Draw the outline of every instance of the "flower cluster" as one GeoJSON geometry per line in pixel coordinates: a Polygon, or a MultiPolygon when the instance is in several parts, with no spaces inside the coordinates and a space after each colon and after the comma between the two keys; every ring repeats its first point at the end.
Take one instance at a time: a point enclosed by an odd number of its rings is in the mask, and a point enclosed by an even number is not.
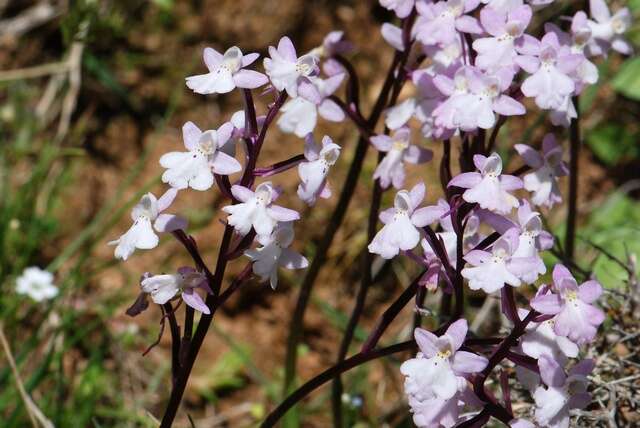
{"type": "MultiPolygon", "coordinates": [[[[354,49],[341,31],[330,32],[320,46],[300,56],[289,37],[282,37],[263,60],[264,73],[250,69],[260,55],[243,53],[236,45],[222,53],[206,47],[203,56],[208,73],[185,78],[187,87],[200,95],[223,94],[236,90],[242,93],[246,108],[213,129],[203,130],[190,121],[182,127],[184,150],[165,153],[159,161],[168,190],[159,198],[147,192],[132,210],[132,227],[114,242],[116,257],[125,261],[138,249],[152,249],[160,243],[158,233],[171,233],[191,255],[194,263],[169,274],[142,274],[141,293],[130,313],[135,314],[146,308],[148,297],[170,318],[181,301],[193,320],[193,309],[209,316],[248,278],[254,277],[277,288],[280,269],[304,269],[310,262],[294,248],[294,229],[303,207],[309,209],[333,194],[329,175],[341,156],[341,146],[325,135],[319,145],[314,135],[319,118],[332,122],[351,121],[360,133],[359,143],[327,236],[309,271],[311,287],[351,197],[367,148],[378,150],[365,260],[407,257],[423,270],[413,287],[454,296],[455,310],[445,298],[439,328],[433,333],[418,327],[413,333],[420,352],[400,367],[415,425],[422,427],[450,427],[466,420],[468,426],[481,426],[492,416],[513,427],[537,426],[559,428],[569,425],[569,410],[588,405],[587,377],[593,368],[592,360],[579,360],[581,349],[593,341],[605,315],[595,304],[603,289],[590,277],[581,285],[563,264],[554,265],[551,284],[543,284],[548,269],[540,253],[558,246],[553,234],[545,230],[545,213],[562,201],[560,181],[569,174],[557,128],[538,143],[495,146],[502,126],[512,116],[524,116],[530,108],[544,110],[554,126],[567,127],[576,120],[575,98],[599,78],[593,60],[613,50],[630,54],[631,48],[622,36],[630,24],[626,8],[611,16],[604,0],[590,0],[591,20],[584,11],[576,13],[565,26],[561,21],[534,28],[534,12],[551,4],[554,0],[380,0],[381,6],[395,13],[402,25],[382,24],[382,37],[396,50],[393,63],[371,115],[365,119],[360,109],[357,74],[346,56],[354,49]],[[225,215],[225,229],[214,274],[206,266],[184,218],[166,212],[181,191],[209,191],[214,187],[229,202],[219,210],[225,215]],[[471,336],[464,309],[466,289],[500,298],[502,311],[514,326],[507,336],[486,339],[471,336]],[[515,363],[518,379],[531,391],[536,411],[525,418],[516,418],[510,405],[502,407],[485,387],[487,378],[506,358],[515,363]],[[257,167],[271,124],[300,139],[299,152],[269,166],[257,167]],[[428,189],[423,180],[412,180],[437,153],[426,146],[424,139],[443,147],[439,173],[444,194],[435,205],[423,204],[428,189]],[[221,293],[226,264],[244,254],[246,269],[221,293]],[[297,167],[296,191],[282,202],[283,189],[273,177],[297,167]],[[258,115],[252,90],[260,88],[262,97],[273,96],[264,115],[258,115]],[[385,191],[394,192],[393,206],[380,210],[385,191]],[[459,154],[460,172],[452,173],[451,152],[459,154]],[[402,92],[405,82],[412,82],[414,92],[402,92]],[[336,94],[346,82],[346,101],[336,94]],[[512,155],[520,168],[509,173],[512,155]],[[376,131],[376,123],[384,117],[384,131],[376,131]],[[301,209],[286,207],[296,197],[301,209]],[[465,408],[476,412],[467,422],[465,408]]],[[[302,290],[295,315],[303,316],[309,288],[302,290]]],[[[374,347],[383,330],[373,332],[362,351],[374,347]]],[[[362,305],[356,305],[349,327],[355,328],[362,305]]],[[[195,359],[197,348],[178,352],[195,359]]],[[[363,287],[369,286],[370,275],[363,275],[363,287]]],[[[504,401],[509,402],[508,389],[503,386],[504,401]]]]}

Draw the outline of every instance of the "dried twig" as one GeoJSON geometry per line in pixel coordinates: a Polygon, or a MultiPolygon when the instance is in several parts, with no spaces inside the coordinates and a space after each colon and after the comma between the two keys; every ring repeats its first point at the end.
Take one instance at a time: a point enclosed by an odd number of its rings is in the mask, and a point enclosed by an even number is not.
{"type": "Polygon", "coordinates": [[[3,325],[0,322],[0,341],[14,377],[17,388],[25,406],[33,427],[36,428],[42,427],[47,428],[54,428],[53,424],[42,412],[32,399],[26,390],[20,376],[8,342],[4,333],[3,325]]]}

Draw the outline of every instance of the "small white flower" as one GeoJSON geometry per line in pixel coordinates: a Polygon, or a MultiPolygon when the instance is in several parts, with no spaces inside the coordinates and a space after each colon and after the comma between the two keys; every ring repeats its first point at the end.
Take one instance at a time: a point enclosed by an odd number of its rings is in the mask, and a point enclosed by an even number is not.
{"type": "Polygon", "coordinates": [[[131,213],[133,224],[121,237],[116,240],[108,242],[108,245],[116,245],[115,252],[115,257],[119,259],[125,260],[132,255],[135,249],[153,249],[158,245],[159,239],[154,231],[154,227],[158,232],[170,232],[181,229],[187,228],[186,220],[174,215],[160,213],[169,207],[177,195],[177,189],[169,189],[159,200],[151,193],[144,194],[139,202],[134,207],[131,213]]]}
{"type": "Polygon", "coordinates": [[[282,37],[279,42],[277,49],[270,45],[269,52],[271,58],[264,58],[264,68],[271,81],[272,85],[279,91],[285,90],[289,96],[294,98],[298,96],[298,84],[300,79],[315,75],[318,71],[318,57],[312,54],[307,54],[298,58],[292,42],[288,37],[282,37]]]}
{"type": "Polygon", "coordinates": [[[16,292],[19,294],[25,294],[37,302],[54,298],[58,294],[59,290],[53,283],[54,277],[52,273],[37,267],[28,267],[23,272],[16,280],[16,292]]]}
{"type": "Polygon", "coordinates": [[[238,161],[220,150],[231,138],[234,126],[228,122],[223,125],[217,130],[210,130],[203,132],[192,122],[187,122],[183,127],[183,139],[187,152],[171,152],[164,155],[160,158],[160,165],[167,169],[162,176],[162,181],[177,189],[185,189],[189,187],[195,190],[204,191],[212,187],[214,182],[214,174],[229,175],[240,171],[242,167],[238,161]]]}
{"type": "Polygon", "coordinates": [[[260,277],[262,281],[269,280],[271,286],[275,291],[278,281],[278,267],[283,267],[287,269],[300,269],[308,267],[308,260],[300,254],[288,248],[294,240],[294,232],[291,222],[284,222],[278,224],[271,235],[266,237],[257,237],[262,247],[248,250],[243,253],[253,261],[253,272],[260,277]]]}
{"type": "Polygon", "coordinates": [[[330,137],[325,136],[322,141],[322,147],[319,151],[311,134],[309,134],[305,140],[305,149],[304,153],[307,161],[299,164],[298,171],[301,181],[298,187],[297,192],[298,196],[305,202],[310,205],[314,205],[318,196],[322,198],[328,198],[331,194],[326,178],[331,166],[333,166],[339,157],[341,148],[332,141],[330,137]]]}
{"type": "Polygon", "coordinates": [[[229,225],[233,226],[238,234],[243,236],[250,232],[252,226],[255,230],[257,235],[262,236],[270,236],[279,220],[283,222],[297,220],[300,218],[298,212],[271,203],[277,199],[277,193],[270,182],[264,182],[257,186],[255,192],[243,186],[237,185],[232,186],[232,195],[242,203],[223,207],[223,211],[229,214],[228,219],[229,225]]]}

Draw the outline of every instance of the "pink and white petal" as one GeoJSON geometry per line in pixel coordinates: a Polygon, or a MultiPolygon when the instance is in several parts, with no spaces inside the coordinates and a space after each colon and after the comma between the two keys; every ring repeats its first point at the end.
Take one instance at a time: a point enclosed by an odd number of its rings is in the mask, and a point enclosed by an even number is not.
{"type": "Polygon", "coordinates": [[[562,264],[558,264],[554,267],[552,277],[553,275],[553,280],[556,286],[559,286],[563,281],[568,280],[576,281],[570,271],[562,264]]]}
{"type": "Polygon", "coordinates": [[[462,345],[465,341],[468,330],[468,324],[465,318],[461,318],[451,324],[447,329],[445,333],[452,341],[452,345],[454,350],[458,350],[462,345]]]}
{"type": "Polygon", "coordinates": [[[558,346],[565,356],[572,358],[576,358],[579,352],[579,348],[576,344],[566,337],[560,336],[556,336],[556,342],[558,346]]]}
{"type": "Polygon", "coordinates": [[[505,34],[506,15],[500,11],[497,10],[491,7],[483,7],[480,12],[480,21],[487,33],[495,37],[499,37],[505,34]]]}
{"type": "Polygon", "coordinates": [[[482,26],[480,24],[477,19],[469,15],[461,15],[455,22],[455,26],[457,30],[465,33],[476,34],[482,34],[483,32],[482,26]]]}
{"type": "Polygon", "coordinates": [[[612,49],[624,55],[632,55],[634,51],[633,46],[626,40],[621,37],[616,37],[612,42],[612,49]]]}
{"type": "Polygon", "coordinates": [[[257,53],[250,53],[245,55],[244,55],[242,59],[242,67],[246,67],[250,65],[258,59],[260,55],[257,53]]]}
{"type": "Polygon", "coordinates": [[[206,47],[203,52],[203,59],[205,63],[210,72],[215,71],[223,60],[223,55],[216,50],[210,47],[206,47]]]}
{"type": "Polygon", "coordinates": [[[534,297],[531,301],[530,304],[533,309],[543,314],[554,315],[558,314],[563,308],[562,301],[559,295],[551,293],[534,297]]]}
{"type": "Polygon", "coordinates": [[[217,135],[217,148],[221,148],[229,141],[232,136],[235,126],[232,122],[226,122],[220,126],[216,131],[217,135]]]}
{"type": "Polygon", "coordinates": [[[432,333],[424,329],[420,328],[416,328],[414,331],[414,337],[418,345],[421,352],[428,358],[434,357],[437,353],[439,349],[435,346],[438,337],[432,333]]]}
{"type": "Polygon", "coordinates": [[[248,89],[254,89],[262,86],[268,83],[268,79],[267,76],[259,72],[252,70],[248,70],[242,69],[233,74],[233,80],[236,87],[248,89]]]}
{"type": "Polygon", "coordinates": [[[164,211],[172,204],[176,197],[178,193],[178,189],[170,188],[158,199],[157,204],[157,208],[158,212],[164,211]]]}
{"type": "Polygon", "coordinates": [[[480,173],[474,172],[470,172],[466,173],[463,173],[456,176],[451,179],[447,186],[449,187],[454,186],[464,188],[471,188],[477,185],[482,181],[482,177],[480,173]]]}
{"type": "Polygon", "coordinates": [[[538,360],[538,364],[540,371],[540,375],[542,379],[545,384],[551,387],[560,387],[565,384],[566,376],[564,372],[558,363],[547,355],[542,355],[538,360]]]}
{"type": "Polygon", "coordinates": [[[455,373],[475,373],[481,371],[487,366],[488,362],[487,358],[470,352],[462,351],[457,351],[454,356],[453,361],[452,367],[455,373]]]}
{"type": "Polygon", "coordinates": [[[592,395],[586,392],[582,392],[571,395],[567,404],[569,408],[574,409],[582,409],[588,406],[593,400],[592,395]]]}
{"type": "Polygon", "coordinates": [[[603,23],[607,21],[611,18],[611,14],[605,0],[590,0],[589,5],[590,12],[592,17],[599,23],[603,23]]]}
{"type": "Polygon", "coordinates": [[[399,51],[404,51],[404,44],[402,38],[402,31],[400,28],[389,23],[383,23],[381,28],[381,32],[382,36],[386,42],[399,51]]]}
{"type": "Polygon", "coordinates": [[[490,252],[479,250],[472,250],[464,255],[464,260],[465,260],[474,266],[478,266],[488,261],[492,256],[490,252]]]}
{"type": "Polygon", "coordinates": [[[255,196],[255,193],[251,190],[243,186],[237,185],[233,185],[231,188],[232,195],[238,200],[242,202],[246,202],[251,199],[255,196]]]}
{"type": "Polygon", "coordinates": [[[440,207],[436,206],[429,206],[427,207],[419,208],[412,214],[411,219],[412,223],[417,227],[423,227],[439,221],[444,213],[440,207]]]}
{"type": "Polygon", "coordinates": [[[523,159],[527,165],[533,168],[540,168],[543,164],[543,159],[539,152],[527,145],[521,144],[516,144],[514,147],[518,153],[523,159]]]}
{"type": "Polygon", "coordinates": [[[370,138],[370,142],[373,144],[376,149],[380,151],[385,152],[389,151],[392,147],[393,142],[392,138],[386,135],[377,135],[370,138]]]}
{"type": "Polygon", "coordinates": [[[595,367],[595,361],[592,359],[584,359],[579,362],[569,371],[569,375],[577,375],[588,376],[592,372],[595,367]]]}
{"type": "Polygon", "coordinates": [[[529,73],[533,73],[537,72],[540,67],[540,62],[537,57],[532,56],[528,55],[519,55],[514,60],[517,65],[524,70],[529,73]]]}
{"type": "Polygon", "coordinates": [[[189,121],[184,124],[182,128],[183,140],[185,147],[190,151],[195,150],[199,141],[202,132],[193,122],[189,121]]]}
{"type": "Polygon", "coordinates": [[[277,205],[272,204],[266,209],[271,217],[278,221],[284,222],[291,221],[300,220],[300,215],[297,211],[290,209],[277,205]]]}
{"type": "Polygon", "coordinates": [[[205,314],[210,314],[210,310],[203,300],[195,291],[191,290],[185,290],[182,294],[182,298],[186,304],[196,310],[205,314]]]}
{"type": "Polygon", "coordinates": [[[412,164],[419,164],[424,163],[430,161],[433,157],[433,152],[428,149],[414,145],[411,145],[406,149],[403,157],[404,161],[408,162],[412,164]]]}
{"type": "Polygon", "coordinates": [[[506,95],[500,95],[493,103],[493,110],[498,113],[505,116],[522,115],[526,113],[524,105],[512,98],[506,95]]]}
{"type": "Polygon", "coordinates": [[[444,95],[450,96],[454,94],[456,86],[454,80],[444,75],[436,75],[433,79],[433,83],[438,90],[444,95]]]}
{"type": "Polygon", "coordinates": [[[176,215],[168,214],[160,214],[156,219],[154,223],[154,228],[159,232],[167,232],[165,233],[173,232],[179,230],[186,230],[188,226],[188,221],[182,217],[176,215]]]}
{"type": "Polygon", "coordinates": [[[500,184],[503,190],[507,191],[511,191],[523,188],[524,185],[522,180],[518,177],[510,175],[500,175],[500,184]]]}
{"type": "Polygon", "coordinates": [[[334,122],[341,122],[345,119],[345,114],[343,110],[333,101],[329,99],[325,99],[318,107],[318,113],[325,119],[334,122]]]}
{"type": "Polygon", "coordinates": [[[598,299],[602,295],[603,291],[602,287],[596,280],[591,280],[586,282],[579,286],[578,291],[579,298],[586,303],[592,303],[598,299]]]}
{"type": "Polygon", "coordinates": [[[308,260],[303,256],[299,253],[288,248],[283,248],[280,257],[279,261],[279,265],[287,269],[303,269],[308,267],[308,260]]]}
{"type": "Polygon", "coordinates": [[[225,152],[218,151],[215,155],[211,165],[213,169],[214,173],[222,175],[229,175],[241,171],[242,167],[240,163],[234,158],[224,153],[225,152]]]}
{"type": "Polygon", "coordinates": [[[304,79],[299,82],[298,88],[298,95],[311,102],[317,105],[321,103],[323,99],[323,97],[318,88],[308,79],[304,79]]]}
{"type": "Polygon", "coordinates": [[[382,211],[379,215],[379,217],[380,221],[384,224],[390,223],[393,219],[396,210],[392,207],[382,211]]]}
{"type": "Polygon", "coordinates": [[[286,36],[285,36],[280,39],[277,50],[280,55],[285,59],[290,62],[297,62],[297,54],[294,46],[291,40],[286,36]]]}
{"type": "Polygon", "coordinates": [[[426,188],[423,182],[418,182],[409,192],[409,198],[411,205],[411,209],[414,210],[423,200],[425,196],[426,192],[426,188]]]}

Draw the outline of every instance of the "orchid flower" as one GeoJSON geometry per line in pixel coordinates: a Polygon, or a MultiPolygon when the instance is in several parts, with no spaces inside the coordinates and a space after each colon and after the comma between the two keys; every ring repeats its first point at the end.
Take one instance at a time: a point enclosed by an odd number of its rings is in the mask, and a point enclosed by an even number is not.
{"type": "Polygon", "coordinates": [[[328,98],[332,94],[338,89],[344,79],[345,75],[341,73],[325,79],[317,77],[311,77],[308,81],[300,83],[298,90],[299,96],[286,102],[281,109],[282,114],[277,123],[281,130],[286,133],[292,133],[301,138],[312,132],[316,128],[318,114],[326,120],[334,122],[340,122],[344,119],[345,115],[343,111],[335,102],[328,98]]]}
{"type": "Polygon", "coordinates": [[[481,155],[475,155],[473,159],[476,167],[480,172],[472,172],[460,174],[452,179],[447,186],[454,186],[468,189],[463,194],[463,199],[468,202],[473,203],[477,203],[483,208],[502,214],[506,214],[519,205],[517,198],[510,194],[509,192],[522,188],[523,184],[519,178],[511,175],[502,175],[502,161],[500,157],[497,153],[493,153],[488,157],[481,155]]]}
{"type": "Polygon", "coordinates": [[[581,409],[587,406],[591,401],[591,395],[587,392],[588,376],[594,368],[594,360],[583,360],[575,365],[569,372],[568,377],[557,362],[544,354],[538,361],[541,377],[547,388],[541,386],[536,389],[534,397],[536,403],[535,418],[541,427],[558,428],[569,428],[569,410],[574,409],[581,409]]]}
{"type": "Polygon", "coordinates": [[[209,294],[211,293],[207,280],[203,274],[190,267],[181,267],[176,274],[146,275],[140,284],[143,292],[149,294],[156,304],[162,305],[175,298],[176,295],[180,293],[183,300],[186,304],[196,310],[205,314],[210,314],[210,310],[202,298],[196,291],[198,288],[209,294]]]}
{"type": "Polygon", "coordinates": [[[304,154],[307,161],[303,162],[298,165],[298,171],[301,181],[298,187],[297,192],[298,196],[306,203],[311,206],[315,204],[317,197],[328,198],[331,196],[331,191],[326,178],[328,174],[330,167],[333,166],[339,157],[341,148],[332,141],[330,137],[325,136],[322,141],[322,146],[319,150],[311,134],[309,134],[305,140],[305,149],[304,154]]]}
{"type": "Polygon", "coordinates": [[[394,207],[381,212],[379,217],[384,226],[374,237],[368,248],[371,253],[377,254],[386,259],[390,259],[396,256],[400,250],[407,251],[413,249],[420,241],[420,232],[418,228],[423,227],[435,221],[434,212],[425,208],[418,208],[425,195],[425,187],[423,183],[419,183],[409,191],[403,190],[397,191],[394,201],[394,207]]]}
{"type": "Polygon", "coordinates": [[[411,398],[421,401],[437,398],[443,400],[450,400],[458,392],[466,387],[465,374],[480,372],[486,367],[488,361],[485,357],[469,352],[459,350],[464,342],[468,329],[468,325],[466,319],[459,319],[450,325],[443,335],[437,336],[426,330],[419,328],[414,329],[414,336],[420,351],[415,358],[405,361],[401,366],[400,371],[406,377],[404,387],[406,394],[411,398]]]}
{"type": "Polygon", "coordinates": [[[446,0],[432,3],[421,1],[416,3],[416,8],[419,14],[415,24],[415,30],[416,38],[425,45],[448,44],[454,41],[459,35],[458,31],[474,34],[479,34],[483,32],[482,28],[475,18],[466,14],[476,8],[479,4],[479,0],[446,0]]]}
{"type": "Polygon", "coordinates": [[[518,56],[515,60],[526,72],[533,74],[523,81],[521,88],[522,92],[525,96],[533,98],[540,109],[552,110],[561,108],[564,101],[574,93],[576,86],[571,76],[583,61],[584,55],[572,53],[570,46],[561,46],[557,34],[548,31],[539,43],[532,43],[521,52],[525,55],[518,56]]]}
{"type": "Polygon", "coordinates": [[[597,281],[591,280],[586,282],[579,286],[573,276],[565,266],[558,264],[553,271],[554,292],[536,296],[531,302],[531,307],[542,314],[554,315],[554,330],[556,334],[567,337],[572,341],[578,344],[583,344],[592,341],[595,336],[598,326],[603,322],[605,317],[603,311],[591,304],[599,298],[602,293],[602,287],[597,281]]]}
{"type": "Polygon", "coordinates": [[[562,147],[558,145],[553,134],[547,134],[543,140],[542,154],[525,145],[516,143],[515,148],[527,165],[535,170],[523,176],[524,188],[528,191],[533,193],[531,200],[536,205],[543,205],[551,208],[553,205],[562,201],[562,197],[557,178],[568,175],[569,173],[566,163],[562,161],[562,147]]]}
{"type": "Polygon", "coordinates": [[[270,58],[264,58],[264,68],[273,86],[279,91],[285,90],[289,96],[295,98],[298,94],[298,85],[300,81],[307,78],[318,74],[318,57],[313,54],[307,54],[298,58],[294,45],[289,38],[285,36],[280,39],[277,49],[271,45],[269,49],[270,58]]]}
{"type": "Polygon", "coordinates": [[[269,281],[271,288],[275,290],[278,283],[278,268],[283,267],[287,269],[302,269],[308,267],[308,260],[303,256],[295,251],[288,248],[293,241],[294,237],[293,227],[291,222],[284,222],[277,225],[271,235],[267,236],[258,236],[258,240],[262,247],[247,250],[243,253],[253,262],[252,271],[259,276],[262,281],[269,281]]]}
{"type": "Polygon", "coordinates": [[[394,132],[392,136],[382,135],[376,135],[369,140],[379,151],[387,153],[386,154],[375,170],[373,178],[379,180],[382,188],[386,190],[392,183],[395,188],[400,189],[404,183],[405,174],[404,163],[420,164],[429,161],[434,154],[429,150],[410,143],[410,129],[405,127],[394,132]]]}
{"type": "Polygon", "coordinates": [[[462,276],[469,281],[469,288],[473,290],[481,289],[487,293],[492,293],[503,288],[506,283],[516,288],[522,284],[522,279],[531,269],[536,267],[537,261],[534,257],[514,257],[518,244],[518,232],[515,228],[509,230],[493,244],[491,251],[477,250],[470,251],[463,257],[472,267],[465,267],[461,272],[462,276]]]}
{"type": "Polygon", "coordinates": [[[259,56],[256,52],[244,56],[238,47],[234,46],[227,50],[222,54],[210,47],[205,48],[203,55],[204,61],[209,71],[207,74],[192,76],[186,78],[186,85],[196,93],[205,94],[222,94],[230,92],[237,87],[241,88],[252,89],[265,85],[268,81],[267,77],[263,74],[255,71],[243,69],[255,62],[259,56]]]}
{"type": "Polygon", "coordinates": [[[160,158],[160,165],[167,169],[162,176],[162,181],[177,189],[185,189],[190,187],[195,190],[204,191],[212,187],[214,182],[214,174],[229,175],[241,171],[242,167],[238,161],[220,149],[231,139],[233,128],[232,123],[225,123],[217,130],[211,130],[203,132],[192,122],[186,122],[183,127],[183,140],[187,152],[171,152],[164,155],[160,158]]]}
{"type": "Polygon", "coordinates": [[[598,55],[605,55],[610,48],[624,55],[629,55],[633,53],[633,47],[623,36],[631,26],[631,14],[628,8],[622,8],[612,15],[605,1],[603,0],[590,0],[590,9],[593,20],[589,20],[588,24],[591,29],[592,37],[588,45],[588,51],[591,56],[598,55]]]}
{"type": "Polygon", "coordinates": [[[158,200],[152,193],[148,193],[142,196],[140,200],[133,208],[131,214],[133,225],[121,236],[116,240],[108,242],[108,245],[115,245],[115,257],[119,259],[125,260],[132,255],[135,249],[153,249],[158,245],[159,239],[154,230],[161,232],[171,232],[182,229],[186,229],[187,225],[186,220],[174,215],[166,214],[160,214],[169,207],[177,195],[177,189],[168,189],[158,200]]]}
{"type": "Polygon", "coordinates": [[[515,46],[529,42],[532,37],[524,33],[532,18],[532,9],[526,4],[506,12],[496,10],[491,7],[484,7],[480,13],[480,21],[483,27],[491,37],[479,38],[473,42],[473,49],[478,52],[475,65],[484,70],[491,70],[506,67],[516,67],[515,58],[519,55],[515,46]]]}
{"type": "Polygon", "coordinates": [[[271,235],[277,223],[298,220],[300,217],[298,212],[272,203],[278,198],[278,193],[270,182],[264,182],[257,186],[255,192],[241,185],[236,185],[232,186],[231,191],[233,195],[240,203],[223,207],[222,210],[229,214],[228,219],[228,224],[234,227],[237,233],[242,236],[247,235],[253,226],[258,236],[267,236],[271,235]]]}

